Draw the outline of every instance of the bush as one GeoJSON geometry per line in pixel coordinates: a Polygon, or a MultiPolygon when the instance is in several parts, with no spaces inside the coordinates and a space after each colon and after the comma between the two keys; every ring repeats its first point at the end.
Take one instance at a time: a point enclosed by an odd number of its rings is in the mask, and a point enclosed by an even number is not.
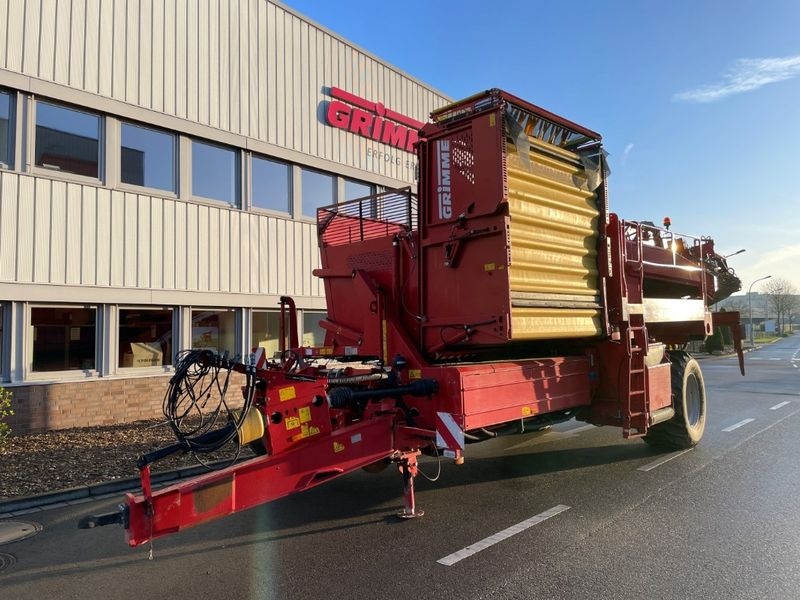
{"type": "Polygon", "coordinates": [[[705,351],[710,354],[716,351],[722,351],[724,347],[722,332],[720,327],[714,329],[714,334],[706,338],[705,345],[705,351]]]}
{"type": "Polygon", "coordinates": [[[11,427],[6,421],[7,417],[11,417],[14,413],[11,407],[12,393],[7,389],[0,387],[0,448],[11,434],[11,427]]]}

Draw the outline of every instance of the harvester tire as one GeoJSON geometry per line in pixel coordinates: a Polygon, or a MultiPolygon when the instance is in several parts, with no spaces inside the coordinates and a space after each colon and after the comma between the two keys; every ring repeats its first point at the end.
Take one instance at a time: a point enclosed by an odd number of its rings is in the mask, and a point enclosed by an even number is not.
{"type": "Polygon", "coordinates": [[[707,411],[707,402],[703,376],[697,361],[686,352],[680,351],[669,352],[671,363],[671,386],[675,416],[668,421],[651,427],[643,438],[646,443],[661,450],[678,450],[694,447],[702,438],[705,427],[707,411]]]}

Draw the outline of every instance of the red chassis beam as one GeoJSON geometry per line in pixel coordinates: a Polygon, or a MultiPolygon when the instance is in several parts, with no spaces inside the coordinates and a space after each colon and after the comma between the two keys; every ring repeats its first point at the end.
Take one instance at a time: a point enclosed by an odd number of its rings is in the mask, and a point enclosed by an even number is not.
{"type": "MultiPolygon", "coordinates": [[[[165,535],[209,521],[254,507],[315,486],[391,456],[395,453],[397,437],[409,438],[400,431],[396,431],[396,415],[390,414],[369,419],[334,432],[328,436],[305,443],[277,455],[257,458],[193,479],[168,487],[151,494],[149,488],[149,471],[143,471],[143,495],[126,494],[127,507],[126,537],[130,546],[136,546],[165,535]]],[[[420,445],[425,445],[426,441],[420,438],[420,445]]]]}

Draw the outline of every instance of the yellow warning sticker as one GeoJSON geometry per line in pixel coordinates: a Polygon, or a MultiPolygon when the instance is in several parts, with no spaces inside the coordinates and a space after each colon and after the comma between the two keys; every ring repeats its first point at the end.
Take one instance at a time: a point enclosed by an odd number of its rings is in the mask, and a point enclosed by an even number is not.
{"type": "Polygon", "coordinates": [[[329,356],[333,355],[333,348],[331,347],[321,347],[319,350],[321,356],[329,356]]]}
{"type": "Polygon", "coordinates": [[[310,407],[303,407],[298,410],[299,418],[301,423],[306,423],[311,420],[311,414],[310,407]]]}
{"type": "Polygon", "coordinates": [[[484,270],[487,272],[494,271],[496,268],[496,264],[493,262],[488,263],[484,264],[484,270]]]}
{"type": "Polygon", "coordinates": [[[289,386],[279,389],[279,395],[280,401],[283,402],[296,398],[296,391],[294,386],[289,386]]]}
{"type": "Polygon", "coordinates": [[[295,417],[288,417],[285,421],[287,431],[300,427],[301,425],[299,418],[295,417]]]}
{"type": "Polygon", "coordinates": [[[333,447],[334,453],[338,453],[344,450],[346,445],[340,442],[334,441],[333,443],[333,447]]]}
{"type": "Polygon", "coordinates": [[[420,369],[410,369],[409,372],[409,379],[420,379],[422,378],[421,371],[420,369]]]}
{"type": "Polygon", "coordinates": [[[533,414],[532,408],[528,406],[524,406],[523,408],[522,406],[522,415],[525,416],[529,416],[533,414]]]}
{"type": "Polygon", "coordinates": [[[320,432],[319,428],[311,426],[310,427],[306,424],[302,424],[300,432],[292,436],[291,439],[294,442],[319,434],[320,432]]]}
{"type": "Polygon", "coordinates": [[[491,112],[489,116],[489,125],[490,127],[494,127],[496,123],[496,116],[494,112],[491,112]]]}

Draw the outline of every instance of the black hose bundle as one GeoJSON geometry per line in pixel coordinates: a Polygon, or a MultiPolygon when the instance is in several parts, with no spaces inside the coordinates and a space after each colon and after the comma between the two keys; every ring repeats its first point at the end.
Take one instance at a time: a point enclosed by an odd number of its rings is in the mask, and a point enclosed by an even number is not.
{"type": "Polygon", "coordinates": [[[236,440],[236,451],[232,462],[238,458],[241,448],[238,442],[238,433],[253,402],[255,390],[255,377],[251,369],[245,369],[246,384],[242,408],[232,408],[226,398],[233,368],[237,361],[228,359],[209,350],[193,349],[179,353],[176,367],[163,401],[163,412],[183,451],[193,453],[198,462],[205,465],[198,455],[211,453],[236,440]]]}

